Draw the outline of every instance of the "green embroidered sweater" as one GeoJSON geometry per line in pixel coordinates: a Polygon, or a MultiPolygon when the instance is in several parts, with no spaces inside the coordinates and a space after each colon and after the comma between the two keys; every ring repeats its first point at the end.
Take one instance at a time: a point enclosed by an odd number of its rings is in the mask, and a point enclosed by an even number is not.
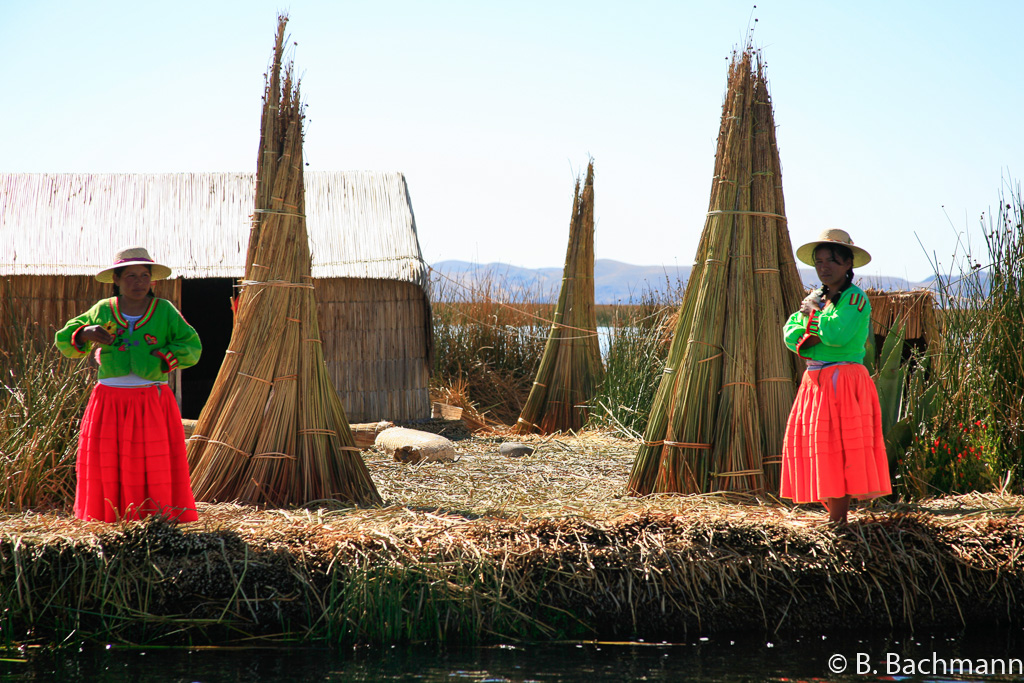
{"type": "Polygon", "coordinates": [[[94,343],[77,338],[79,331],[90,325],[101,325],[116,337],[111,345],[99,345],[99,379],[122,376],[132,372],[145,379],[163,382],[170,371],[195,365],[201,355],[201,344],[197,333],[184,319],[172,303],[164,299],[153,298],[132,332],[118,308],[116,296],[100,301],[84,313],[69,321],[55,336],[55,346],[67,357],[80,357],[89,354],[94,343]]]}
{"type": "Polygon", "coordinates": [[[837,303],[828,303],[824,309],[812,312],[810,319],[798,311],[791,316],[783,328],[784,341],[789,349],[806,359],[829,362],[852,362],[863,363],[866,351],[866,343],[870,330],[871,310],[869,298],[859,287],[851,285],[841,293],[837,303]],[[820,343],[798,349],[798,345],[807,336],[816,336],[820,343]]]}

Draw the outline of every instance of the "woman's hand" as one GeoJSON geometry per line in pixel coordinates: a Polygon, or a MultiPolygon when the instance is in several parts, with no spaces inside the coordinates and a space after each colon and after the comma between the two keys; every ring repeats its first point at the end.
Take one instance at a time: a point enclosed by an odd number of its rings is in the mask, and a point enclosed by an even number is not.
{"type": "Polygon", "coordinates": [[[76,334],[79,339],[90,341],[103,345],[108,345],[114,342],[114,336],[100,325],[89,325],[76,334]]]}
{"type": "Polygon", "coordinates": [[[814,290],[806,297],[802,301],[800,305],[799,312],[808,318],[815,311],[821,311],[823,298],[820,290],[814,290]]]}

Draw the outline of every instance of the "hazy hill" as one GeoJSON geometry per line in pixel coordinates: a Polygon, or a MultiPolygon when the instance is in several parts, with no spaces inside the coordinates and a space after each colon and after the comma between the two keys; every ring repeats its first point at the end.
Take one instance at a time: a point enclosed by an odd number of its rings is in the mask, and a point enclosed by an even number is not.
{"type": "MultiPolygon", "coordinates": [[[[502,290],[511,292],[518,298],[542,301],[555,301],[561,284],[562,266],[531,269],[500,263],[479,264],[455,260],[447,260],[433,264],[435,287],[435,295],[443,299],[453,299],[452,293],[465,287],[485,291],[489,282],[491,292],[502,290]]],[[[691,271],[691,266],[639,266],[608,259],[597,259],[595,263],[595,298],[597,304],[610,304],[637,301],[646,292],[666,293],[684,287],[691,271]]],[[[892,290],[899,289],[903,290],[927,286],[928,282],[912,283],[902,278],[867,276],[858,276],[858,286],[892,290]]],[[[813,269],[801,267],[800,272],[805,284],[818,284],[813,269]]]]}

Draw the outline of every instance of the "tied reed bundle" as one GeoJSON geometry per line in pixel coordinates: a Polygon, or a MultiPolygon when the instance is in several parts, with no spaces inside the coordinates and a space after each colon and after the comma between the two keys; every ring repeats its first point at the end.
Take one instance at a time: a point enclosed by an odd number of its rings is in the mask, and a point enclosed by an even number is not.
{"type": "Polygon", "coordinates": [[[324,360],[311,273],[311,258],[305,222],[302,147],[303,108],[290,62],[281,77],[286,16],[280,16],[272,64],[265,91],[260,150],[257,168],[256,205],[231,342],[209,398],[202,411],[188,449],[194,493],[199,500],[235,500],[252,504],[282,506],[334,498],[358,504],[380,503],[380,497],[355,444],[339,396],[330,381],[324,360]]]}
{"type": "Polygon", "coordinates": [[[515,433],[550,432],[581,429],[587,421],[588,413],[586,405],[593,397],[604,376],[598,338],[594,288],[594,168],[591,159],[582,191],[577,177],[562,285],[546,345],[529,395],[514,429],[515,433]]]}
{"type": "Polygon", "coordinates": [[[691,276],[682,302],[664,373],[654,400],[645,436],[636,456],[628,484],[630,494],[776,490],[784,432],[801,368],[783,345],[780,329],[788,314],[797,308],[802,292],[786,225],[781,175],[771,103],[760,55],[750,46],[732,56],[718,142],[709,210],[691,276]]]}

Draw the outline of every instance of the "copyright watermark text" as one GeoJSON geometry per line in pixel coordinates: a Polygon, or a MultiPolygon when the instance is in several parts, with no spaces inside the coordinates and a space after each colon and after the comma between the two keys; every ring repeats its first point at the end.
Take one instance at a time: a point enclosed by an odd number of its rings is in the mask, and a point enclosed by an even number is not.
{"type": "Polygon", "coordinates": [[[867,653],[856,653],[850,660],[844,654],[834,654],[829,657],[828,668],[832,674],[852,673],[863,675],[872,674],[919,676],[948,675],[993,675],[1024,676],[1024,660],[1015,658],[993,659],[973,658],[943,658],[933,652],[930,658],[903,657],[897,653],[886,653],[882,659],[874,659],[867,653]]]}

